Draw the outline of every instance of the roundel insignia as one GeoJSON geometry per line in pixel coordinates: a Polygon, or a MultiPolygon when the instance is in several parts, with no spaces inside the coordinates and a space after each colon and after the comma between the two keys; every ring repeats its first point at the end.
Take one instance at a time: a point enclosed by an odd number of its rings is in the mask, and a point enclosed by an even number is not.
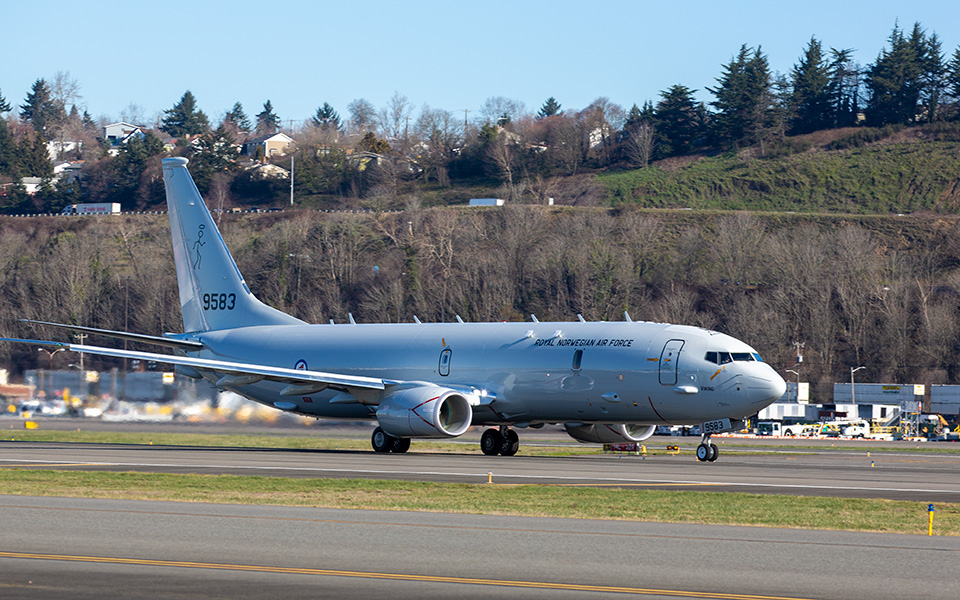
{"type": "Polygon", "coordinates": [[[295,367],[296,370],[307,370],[307,362],[303,359],[301,359],[296,362],[295,367]]]}

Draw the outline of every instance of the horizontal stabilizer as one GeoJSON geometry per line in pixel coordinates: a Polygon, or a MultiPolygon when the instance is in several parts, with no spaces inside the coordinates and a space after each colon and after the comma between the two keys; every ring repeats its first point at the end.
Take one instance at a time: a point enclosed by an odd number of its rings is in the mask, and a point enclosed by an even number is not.
{"type": "Polygon", "coordinates": [[[205,346],[201,343],[195,341],[133,333],[64,324],[26,319],[20,319],[21,322],[47,326],[69,330],[83,332],[118,339],[187,350],[199,350],[205,346]]]}

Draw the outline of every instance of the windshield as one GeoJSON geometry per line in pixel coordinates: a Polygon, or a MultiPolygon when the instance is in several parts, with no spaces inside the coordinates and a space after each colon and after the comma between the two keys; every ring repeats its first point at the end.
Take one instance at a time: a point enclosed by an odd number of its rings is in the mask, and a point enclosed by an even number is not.
{"type": "Polygon", "coordinates": [[[708,351],[705,356],[705,360],[712,363],[721,365],[733,362],[763,362],[759,354],[748,352],[736,352],[714,351],[708,351]]]}

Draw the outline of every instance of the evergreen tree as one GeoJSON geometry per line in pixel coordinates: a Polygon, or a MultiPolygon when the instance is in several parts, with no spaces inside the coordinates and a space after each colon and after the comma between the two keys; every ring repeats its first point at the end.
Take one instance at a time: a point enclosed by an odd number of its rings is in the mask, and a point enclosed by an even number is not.
{"type": "Polygon", "coordinates": [[[278,132],[280,125],[280,118],[273,112],[273,108],[269,99],[263,104],[263,111],[256,115],[256,134],[261,135],[272,134],[278,132]]]}
{"type": "Polygon", "coordinates": [[[87,110],[85,109],[81,118],[81,123],[83,128],[92,131],[97,131],[98,127],[87,110]]]}
{"type": "Polygon", "coordinates": [[[196,99],[188,89],[176,104],[169,110],[165,110],[160,129],[170,135],[177,138],[202,134],[209,129],[209,123],[206,115],[196,107],[196,99]]]}
{"type": "Polygon", "coordinates": [[[537,119],[543,119],[547,117],[560,115],[564,112],[561,109],[561,104],[556,101],[554,97],[550,96],[545,102],[537,114],[537,119]]]}
{"type": "Polygon", "coordinates": [[[249,133],[251,130],[251,124],[240,102],[236,102],[226,116],[225,121],[235,126],[239,132],[249,133]]]}
{"type": "Polygon", "coordinates": [[[942,110],[943,97],[947,87],[947,81],[948,69],[940,40],[935,32],[922,45],[923,52],[922,59],[923,70],[921,100],[925,108],[926,121],[930,122],[939,121],[942,110]]]}
{"type": "MultiPolygon", "coordinates": [[[[947,88],[948,92],[953,98],[956,103],[960,102],[960,46],[955,51],[948,65],[947,72],[947,88]]],[[[960,110],[956,110],[955,118],[960,118],[960,110]]]]}
{"type": "Polygon", "coordinates": [[[2,90],[0,90],[0,117],[3,113],[11,111],[12,109],[11,105],[8,103],[2,94],[2,90]]]}
{"type": "Polygon", "coordinates": [[[890,50],[883,49],[873,64],[868,66],[865,83],[870,95],[870,99],[865,111],[868,123],[873,126],[880,126],[893,123],[906,124],[915,122],[922,87],[923,33],[916,26],[912,36],[908,39],[896,25],[888,39],[890,50]]]}
{"type": "Polygon", "coordinates": [[[0,174],[4,174],[13,176],[15,172],[17,144],[9,129],[6,118],[0,117],[0,174]]]}
{"type": "Polygon", "coordinates": [[[216,130],[203,134],[191,148],[191,172],[198,187],[202,193],[206,191],[214,174],[228,172],[235,168],[235,161],[238,154],[236,142],[225,125],[221,124],[216,130]]]}
{"type": "Polygon", "coordinates": [[[798,64],[793,67],[790,80],[792,90],[789,101],[789,108],[791,113],[789,128],[791,134],[803,134],[831,127],[834,121],[832,110],[830,91],[830,66],[826,63],[821,44],[816,38],[812,37],[798,64]]]}
{"type": "Polygon", "coordinates": [[[654,122],[658,136],[660,155],[665,156],[681,155],[690,152],[695,142],[700,135],[696,105],[693,95],[695,91],[678,84],[672,86],[667,90],[661,92],[661,99],[656,108],[654,122]]]}
{"type": "Polygon", "coordinates": [[[860,71],[858,66],[851,62],[853,49],[843,49],[839,50],[831,48],[831,60],[829,68],[830,83],[828,89],[830,101],[830,113],[833,119],[831,127],[845,127],[855,125],[858,119],[860,91],[860,71]]]}
{"type": "Polygon", "coordinates": [[[387,141],[377,138],[373,132],[367,132],[359,142],[357,146],[359,150],[372,152],[381,155],[385,154],[391,150],[391,147],[387,141]]]}
{"type": "Polygon", "coordinates": [[[156,156],[164,151],[163,142],[151,131],[147,131],[143,137],[133,137],[123,144],[117,156],[110,164],[112,184],[110,191],[105,201],[120,202],[126,207],[131,207],[131,200],[139,197],[141,201],[135,204],[141,204],[143,200],[143,194],[138,194],[139,190],[149,183],[144,181],[144,173],[152,162],[156,165],[156,156]]]}
{"type": "Polygon", "coordinates": [[[645,120],[649,121],[650,117],[645,119],[637,105],[635,103],[628,112],[624,127],[624,131],[629,131],[641,125],[645,120]]]}
{"type": "Polygon", "coordinates": [[[48,153],[45,140],[39,135],[35,135],[32,140],[25,138],[19,143],[16,151],[17,159],[17,173],[23,177],[37,177],[48,179],[53,177],[53,166],[48,153]]]}
{"type": "Polygon", "coordinates": [[[311,119],[311,124],[315,127],[327,130],[340,130],[341,124],[339,115],[329,103],[325,102],[322,106],[317,109],[315,114],[311,119]]]}
{"type": "Polygon", "coordinates": [[[726,147],[734,146],[740,143],[752,144],[762,140],[769,125],[772,100],[770,90],[771,80],[767,58],[759,49],[750,49],[744,44],[731,62],[723,66],[724,72],[717,80],[719,84],[717,88],[707,88],[717,99],[711,103],[717,110],[714,119],[714,133],[719,145],[726,147]]]}
{"type": "Polygon", "coordinates": [[[41,136],[45,136],[48,129],[52,129],[59,116],[58,109],[51,97],[51,93],[44,79],[38,79],[34,83],[26,98],[26,103],[20,106],[20,117],[25,121],[30,122],[36,132],[41,136]]]}

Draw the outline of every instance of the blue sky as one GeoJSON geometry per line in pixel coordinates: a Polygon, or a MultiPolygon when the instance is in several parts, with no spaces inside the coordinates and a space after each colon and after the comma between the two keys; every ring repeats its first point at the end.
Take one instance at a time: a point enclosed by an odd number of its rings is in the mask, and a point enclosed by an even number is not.
{"type": "Polygon", "coordinates": [[[955,0],[846,2],[813,0],[791,3],[749,0],[668,2],[535,0],[330,2],[322,0],[148,2],[32,0],[7,4],[0,13],[0,90],[12,106],[21,104],[34,81],[65,70],[81,84],[82,104],[95,117],[118,118],[131,103],[139,106],[147,122],[190,89],[211,119],[221,116],[238,100],[252,118],[269,98],[281,119],[305,120],[325,101],[346,117],[348,102],[361,96],[380,108],[398,91],[418,107],[425,105],[477,116],[486,97],[503,96],[521,101],[534,113],[548,96],[555,96],[565,109],[579,109],[601,95],[625,107],[658,98],[659,92],[676,83],[698,90],[699,99],[711,100],[706,90],[743,43],[763,48],[773,70],[788,73],[813,34],[828,48],[856,48],[855,60],[865,65],[875,59],[896,21],[908,30],[916,20],[940,37],[948,58],[960,44],[960,3],[955,0]]]}

